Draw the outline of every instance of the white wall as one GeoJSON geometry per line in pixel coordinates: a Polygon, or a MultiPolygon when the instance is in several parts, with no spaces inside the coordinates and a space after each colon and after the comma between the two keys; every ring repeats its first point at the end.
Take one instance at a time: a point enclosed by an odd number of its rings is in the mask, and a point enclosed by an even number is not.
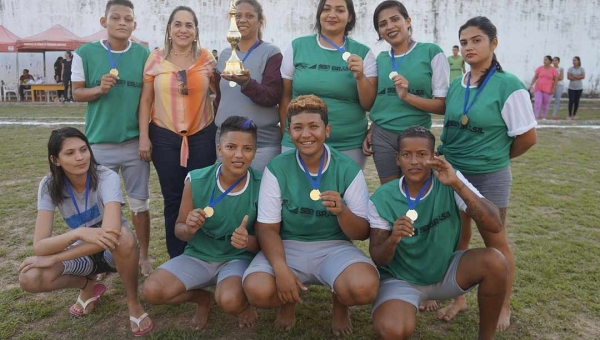
{"type": "MultiPolygon", "coordinates": [[[[597,71],[600,67],[600,0],[404,0],[413,21],[414,36],[417,40],[437,42],[449,55],[452,45],[458,44],[458,28],[469,18],[478,15],[488,16],[498,27],[500,44],[497,53],[499,60],[505,69],[515,74],[527,84],[532,78],[534,69],[542,63],[543,55],[561,56],[562,67],[569,68],[573,56],[580,55],[587,77],[584,82],[587,93],[600,95],[600,75],[597,71]]],[[[23,37],[38,33],[59,23],[82,37],[100,30],[99,19],[104,13],[105,0],[0,0],[0,22],[19,36],[23,37]]],[[[149,42],[151,47],[160,46],[164,36],[165,25],[171,10],[179,5],[187,5],[193,8],[199,15],[202,46],[219,49],[228,46],[225,37],[228,28],[227,13],[229,0],[133,0],[136,7],[136,18],[139,26],[134,35],[149,42]]],[[[314,24],[317,0],[262,0],[268,24],[263,37],[283,48],[295,37],[310,33],[314,24]]],[[[357,25],[352,37],[379,50],[385,48],[385,44],[376,42],[377,35],[372,26],[372,14],[379,1],[375,0],[354,0],[357,13],[357,25]]],[[[0,54],[0,79],[16,79],[15,54],[0,54]]],[[[19,58],[19,68],[30,68],[33,74],[42,75],[42,54],[22,54],[19,58]]],[[[52,76],[52,65],[60,53],[47,53],[48,76],[52,76]]]]}

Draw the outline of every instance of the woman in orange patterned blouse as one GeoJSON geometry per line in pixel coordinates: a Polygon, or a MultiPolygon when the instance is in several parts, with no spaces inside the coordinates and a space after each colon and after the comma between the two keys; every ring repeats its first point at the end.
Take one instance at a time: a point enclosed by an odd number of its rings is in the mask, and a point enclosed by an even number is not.
{"type": "Polygon", "coordinates": [[[179,209],[186,175],[189,171],[214,164],[216,159],[214,114],[209,95],[209,88],[214,86],[212,77],[216,62],[209,50],[200,47],[198,39],[198,18],[190,7],[178,6],[170,15],[166,30],[163,49],[153,51],[146,63],[144,74],[144,82],[139,111],[140,144],[139,153],[141,159],[153,162],[158,175],[164,202],[164,212],[167,249],[171,258],[180,255],[183,251],[186,243],[175,237],[174,228],[179,209]]]}

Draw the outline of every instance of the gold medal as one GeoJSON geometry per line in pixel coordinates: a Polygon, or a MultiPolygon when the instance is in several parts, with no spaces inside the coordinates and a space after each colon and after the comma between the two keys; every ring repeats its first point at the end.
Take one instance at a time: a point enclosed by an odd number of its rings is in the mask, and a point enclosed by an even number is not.
{"type": "Polygon", "coordinates": [[[119,72],[116,68],[112,68],[109,73],[112,75],[119,77],[118,76],[119,72]]]}
{"type": "Polygon", "coordinates": [[[415,209],[411,209],[407,211],[406,216],[412,220],[413,222],[417,220],[418,216],[418,214],[415,209]]]}
{"type": "Polygon", "coordinates": [[[389,79],[392,80],[393,80],[394,77],[398,75],[399,74],[395,71],[393,71],[389,73],[389,79]]]}
{"type": "Polygon", "coordinates": [[[461,119],[462,125],[467,125],[469,120],[468,116],[465,114],[463,114],[461,119]]]}
{"type": "Polygon", "coordinates": [[[229,87],[233,88],[237,86],[237,83],[233,81],[230,81],[229,83],[229,87]]]}
{"type": "Polygon", "coordinates": [[[345,62],[346,61],[350,58],[351,54],[350,52],[345,52],[342,54],[342,58],[345,62]]]}
{"type": "Polygon", "coordinates": [[[320,191],[317,189],[313,189],[310,193],[310,198],[314,201],[318,201],[320,198],[320,191]]]}
{"type": "Polygon", "coordinates": [[[211,217],[214,215],[214,209],[212,207],[208,206],[204,208],[204,211],[206,215],[206,217],[210,218],[211,217]]]}

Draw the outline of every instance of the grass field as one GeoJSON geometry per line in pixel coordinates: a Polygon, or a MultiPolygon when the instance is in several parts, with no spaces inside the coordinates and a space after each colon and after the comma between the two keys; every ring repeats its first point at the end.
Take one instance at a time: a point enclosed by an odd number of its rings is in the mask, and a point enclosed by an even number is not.
{"type": "MultiPolygon", "coordinates": [[[[508,212],[509,236],[517,258],[517,272],[512,301],[513,308],[512,325],[507,331],[497,335],[497,339],[600,339],[600,299],[599,293],[600,271],[600,172],[597,167],[600,150],[600,129],[574,129],[538,129],[538,143],[530,152],[512,162],[513,184],[510,207],[508,212]]],[[[23,292],[18,285],[18,263],[32,254],[32,238],[36,212],[36,196],[39,181],[47,171],[46,144],[52,126],[0,125],[0,276],[0,339],[118,339],[131,338],[122,285],[116,274],[106,278],[108,289],[101,303],[90,316],[78,319],[69,316],[68,309],[77,297],[77,291],[64,291],[35,295],[23,292]]],[[[201,332],[193,332],[188,323],[194,312],[193,305],[171,306],[146,306],[157,327],[150,339],[330,339],[331,308],[330,295],[327,289],[313,286],[303,296],[305,303],[297,308],[297,325],[290,333],[279,334],[273,326],[275,310],[260,310],[257,328],[250,330],[239,330],[235,319],[222,313],[217,307],[213,307],[208,328],[201,332]]],[[[475,292],[468,294],[469,310],[449,324],[437,321],[432,313],[420,313],[414,339],[476,339],[478,321],[475,292]]],[[[83,120],[84,105],[0,105],[0,122],[14,122],[36,119],[51,123],[83,120]]],[[[151,177],[151,201],[152,231],[150,251],[156,267],[167,260],[162,219],[162,200],[156,174],[153,170],[151,177]]],[[[348,339],[373,339],[369,307],[352,308],[354,332],[348,339]]],[[[600,102],[584,102],[578,122],[560,121],[561,124],[600,124],[600,102]]],[[[379,185],[373,164],[370,160],[365,171],[371,192],[379,185]]],[[[63,232],[66,228],[61,219],[56,217],[57,232],[63,232]]],[[[477,234],[473,242],[475,246],[483,244],[477,234]]],[[[366,251],[368,247],[365,241],[359,246],[366,251]]]]}

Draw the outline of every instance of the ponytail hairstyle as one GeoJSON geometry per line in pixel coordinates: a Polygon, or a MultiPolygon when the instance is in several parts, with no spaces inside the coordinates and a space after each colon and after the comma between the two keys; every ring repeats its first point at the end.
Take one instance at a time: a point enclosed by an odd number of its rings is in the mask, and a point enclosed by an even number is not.
{"type": "MultiPolygon", "coordinates": [[[[480,29],[484,34],[488,36],[490,42],[497,38],[497,30],[495,25],[486,17],[482,16],[470,18],[464,25],[462,25],[459,30],[459,38],[460,40],[460,35],[463,30],[470,27],[475,27],[480,29]]],[[[504,72],[500,64],[497,59],[495,52],[494,51],[492,61],[490,67],[486,69],[483,76],[479,78],[477,82],[477,86],[481,86],[481,85],[491,70],[495,67],[497,72],[504,72]]]]}
{"type": "Polygon", "coordinates": [[[91,190],[96,190],[98,185],[98,179],[97,168],[98,164],[95,159],[89,142],[85,135],[79,130],[73,127],[65,127],[52,131],[48,143],[48,158],[50,169],[50,173],[46,188],[55,206],[61,205],[62,201],[68,198],[64,194],[66,175],[62,167],[56,165],[56,161],[63,147],[63,142],[69,138],[78,138],[85,142],[90,153],[90,163],[88,171],[90,175],[90,186],[91,190]]]}

